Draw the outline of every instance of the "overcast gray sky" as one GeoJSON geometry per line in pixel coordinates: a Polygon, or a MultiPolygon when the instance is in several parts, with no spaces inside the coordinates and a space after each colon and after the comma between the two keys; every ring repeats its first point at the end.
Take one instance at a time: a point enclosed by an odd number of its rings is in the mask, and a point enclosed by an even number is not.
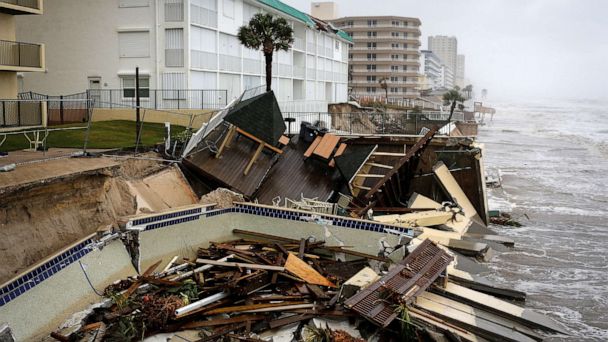
{"type": "MultiPolygon", "coordinates": [[[[395,15],[417,17],[422,21],[422,47],[426,49],[426,37],[439,34],[452,35],[458,37],[458,51],[466,55],[466,74],[476,89],[487,88],[492,97],[507,98],[553,98],[557,97],[578,98],[599,98],[608,99],[608,0],[360,0],[337,0],[339,15],[395,15]]],[[[282,0],[303,11],[310,13],[310,0],[282,0]]]]}

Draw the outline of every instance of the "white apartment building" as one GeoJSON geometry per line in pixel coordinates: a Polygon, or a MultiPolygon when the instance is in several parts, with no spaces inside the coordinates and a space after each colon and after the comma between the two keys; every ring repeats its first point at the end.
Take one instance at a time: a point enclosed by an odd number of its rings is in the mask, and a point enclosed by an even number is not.
{"type": "Polygon", "coordinates": [[[442,72],[443,74],[442,66],[443,62],[441,60],[436,54],[429,50],[422,50],[420,60],[421,67],[421,71],[424,75],[424,84],[420,85],[425,89],[429,89],[434,90],[443,87],[442,79],[443,79],[442,72]]]}
{"type": "Polygon", "coordinates": [[[440,86],[444,88],[451,89],[455,86],[454,80],[454,74],[452,70],[447,65],[443,64],[441,67],[441,71],[440,86]]]}
{"type": "Polygon", "coordinates": [[[121,96],[133,95],[135,67],[140,67],[141,88],[163,89],[163,94],[172,89],[227,89],[227,101],[238,96],[242,91],[265,83],[263,53],[242,47],[236,36],[239,27],[247,23],[256,12],[267,12],[286,18],[294,29],[295,42],[289,51],[275,53],[273,60],[273,89],[284,111],[327,111],[327,103],[347,101],[348,65],[348,51],[351,38],[342,31],[324,31],[317,29],[317,22],[308,15],[276,0],[53,0],[46,4],[43,19],[19,18],[17,24],[19,35],[25,39],[48,44],[46,74],[25,74],[22,90],[54,95],[82,92],[86,89],[126,89],[121,96]]]}
{"type": "Polygon", "coordinates": [[[457,63],[455,77],[455,82],[460,88],[464,88],[465,86],[465,55],[459,54],[457,56],[457,63]]]}
{"type": "Polygon", "coordinates": [[[451,71],[455,72],[457,65],[457,41],[456,37],[450,36],[445,36],[440,35],[436,36],[428,36],[428,50],[432,51],[449,67],[451,71]]]}

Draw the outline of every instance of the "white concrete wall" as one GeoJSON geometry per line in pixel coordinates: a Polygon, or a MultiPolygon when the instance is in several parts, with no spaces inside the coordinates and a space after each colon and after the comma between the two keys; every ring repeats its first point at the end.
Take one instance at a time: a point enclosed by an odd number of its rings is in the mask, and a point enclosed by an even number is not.
{"type": "MultiPolygon", "coordinates": [[[[238,30],[254,13],[268,11],[276,15],[286,15],[252,0],[216,0],[211,11],[201,11],[201,5],[209,2],[197,0],[184,0],[184,21],[165,21],[165,0],[148,0],[146,7],[122,8],[118,4],[134,0],[82,0],[78,1],[54,0],[45,6],[45,15],[34,20],[25,16],[18,21],[18,30],[25,40],[47,43],[47,74],[24,76],[24,90],[54,95],[81,92],[89,87],[88,77],[101,77],[102,88],[122,88],[120,75],[134,72],[135,67],[139,66],[141,75],[150,75],[150,88],[227,89],[229,101],[251,85],[264,83],[265,68],[262,54],[240,46],[235,37],[238,30]],[[119,31],[137,30],[146,29],[150,31],[150,56],[141,58],[124,58],[119,56],[119,31]],[[166,67],[165,47],[172,44],[166,42],[165,29],[183,28],[184,67],[166,67]]],[[[271,85],[276,94],[281,94],[281,105],[284,110],[296,109],[314,111],[327,111],[327,101],[345,101],[347,97],[347,82],[348,44],[338,36],[315,32],[294,18],[285,16],[298,34],[297,59],[292,49],[274,56],[273,76],[284,80],[271,85]],[[305,82],[305,99],[294,100],[294,82],[305,82]],[[307,72],[306,68],[323,70],[321,72],[307,72]],[[314,84],[315,89],[307,89],[314,84]]],[[[299,84],[296,89],[301,92],[299,84]]]]}
{"type": "Polygon", "coordinates": [[[46,58],[47,73],[29,73],[24,76],[24,90],[49,94],[67,94],[81,92],[88,88],[88,77],[101,77],[102,88],[121,88],[119,72],[134,72],[136,66],[140,66],[140,72],[150,74],[151,80],[150,86],[155,87],[157,81],[156,74],[156,44],[155,11],[154,1],[150,0],[148,7],[121,8],[118,1],[81,0],[77,1],[65,0],[54,0],[45,3],[45,14],[41,16],[18,16],[17,21],[17,35],[25,41],[46,43],[46,58]],[[146,58],[120,58],[118,48],[118,30],[132,30],[134,29],[150,30],[150,56],[146,58]]]}

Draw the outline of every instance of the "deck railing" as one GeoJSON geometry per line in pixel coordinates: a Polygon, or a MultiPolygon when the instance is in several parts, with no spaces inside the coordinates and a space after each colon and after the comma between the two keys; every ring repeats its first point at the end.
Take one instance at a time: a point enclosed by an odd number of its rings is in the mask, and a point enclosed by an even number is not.
{"type": "Polygon", "coordinates": [[[404,112],[388,113],[363,112],[349,113],[307,112],[282,112],[284,119],[291,118],[291,127],[287,127],[287,133],[294,134],[298,134],[302,123],[308,123],[319,128],[324,128],[329,132],[345,135],[412,135],[419,134],[423,128],[430,128],[436,125],[443,127],[452,123],[465,120],[463,112],[455,112],[449,122],[449,113],[430,111],[419,113],[404,112]]]}
{"type": "Polygon", "coordinates": [[[0,65],[4,66],[27,67],[42,68],[41,45],[37,44],[27,43],[12,41],[0,40],[0,65]]]}

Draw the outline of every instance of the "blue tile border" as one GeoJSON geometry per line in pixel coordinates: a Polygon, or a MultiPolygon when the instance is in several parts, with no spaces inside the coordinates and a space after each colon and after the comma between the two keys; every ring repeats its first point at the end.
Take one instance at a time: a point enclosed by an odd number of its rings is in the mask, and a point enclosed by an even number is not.
{"type": "MultiPolygon", "coordinates": [[[[408,233],[410,229],[391,225],[332,216],[315,213],[299,212],[276,208],[272,208],[246,204],[236,204],[235,208],[215,209],[213,207],[197,208],[134,220],[133,225],[145,225],[145,231],[153,230],[199,219],[203,217],[211,217],[228,213],[241,213],[310,223],[313,216],[334,226],[383,233],[387,228],[408,233]]],[[[0,289],[0,308],[68,266],[77,261],[92,251],[95,247],[94,239],[90,238],[69,249],[0,289]]]]}
{"type": "Polygon", "coordinates": [[[137,219],[131,221],[132,225],[135,226],[146,225],[147,228],[150,223],[172,219],[178,217],[197,214],[202,214],[204,209],[208,209],[213,207],[204,208],[201,207],[180,211],[164,214],[137,219]]]}
{"type": "Polygon", "coordinates": [[[94,240],[90,238],[74,246],[41,265],[35,269],[22,276],[0,289],[0,307],[5,305],[36,286],[71,264],[77,261],[92,251],[94,247],[94,240]]]}

